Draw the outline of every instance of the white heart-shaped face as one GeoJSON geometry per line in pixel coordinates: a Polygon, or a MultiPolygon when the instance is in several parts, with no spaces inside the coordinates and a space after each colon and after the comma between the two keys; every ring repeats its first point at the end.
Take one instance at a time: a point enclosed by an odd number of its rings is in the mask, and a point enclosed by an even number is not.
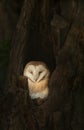
{"type": "Polygon", "coordinates": [[[50,76],[48,75],[50,74],[49,71],[44,64],[37,64],[39,65],[30,64],[28,63],[25,68],[24,71],[23,75],[28,77],[28,79],[29,79],[33,82],[40,82],[40,81],[45,79],[50,76]]]}

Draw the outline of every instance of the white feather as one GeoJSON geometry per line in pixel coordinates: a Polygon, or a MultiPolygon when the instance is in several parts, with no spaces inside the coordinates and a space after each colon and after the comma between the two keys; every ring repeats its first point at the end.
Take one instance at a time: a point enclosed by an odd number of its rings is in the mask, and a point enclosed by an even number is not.
{"type": "Polygon", "coordinates": [[[47,97],[49,92],[49,89],[47,88],[43,91],[39,92],[31,94],[30,93],[31,99],[33,99],[39,98],[43,99],[47,97]]]}

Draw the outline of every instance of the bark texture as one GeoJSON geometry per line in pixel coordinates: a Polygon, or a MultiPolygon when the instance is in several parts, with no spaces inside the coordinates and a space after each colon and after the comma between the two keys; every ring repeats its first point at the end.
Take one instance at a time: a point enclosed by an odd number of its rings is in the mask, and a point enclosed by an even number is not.
{"type": "Polygon", "coordinates": [[[0,111],[1,115],[0,119],[1,123],[1,128],[4,130],[35,130],[84,130],[84,104],[83,106],[84,99],[84,79],[83,81],[84,75],[84,2],[79,0],[78,1],[72,0],[65,1],[59,0],[61,1],[47,0],[25,0],[21,13],[20,19],[19,19],[13,39],[12,43],[12,47],[10,55],[10,61],[8,73],[6,93],[1,102],[1,106],[0,111]],[[23,72],[24,65],[31,60],[38,60],[46,62],[50,69],[51,75],[49,83],[49,89],[50,91],[48,99],[40,105],[35,104],[34,100],[31,100],[29,96],[27,84],[27,80],[25,77],[21,76],[23,72]]]}

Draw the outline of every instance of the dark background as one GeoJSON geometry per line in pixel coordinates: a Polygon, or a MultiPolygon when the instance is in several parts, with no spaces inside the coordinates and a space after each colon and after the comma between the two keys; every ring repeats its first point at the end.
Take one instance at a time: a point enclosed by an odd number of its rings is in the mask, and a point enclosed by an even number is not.
{"type": "Polygon", "coordinates": [[[3,90],[5,82],[7,72],[9,59],[10,52],[11,46],[11,40],[16,27],[17,22],[19,17],[21,8],[22,6],[23,0],[22,1],[20,0],[1,0],[0,3],[0,93],[2,93],[1,91],[3,90]]]}

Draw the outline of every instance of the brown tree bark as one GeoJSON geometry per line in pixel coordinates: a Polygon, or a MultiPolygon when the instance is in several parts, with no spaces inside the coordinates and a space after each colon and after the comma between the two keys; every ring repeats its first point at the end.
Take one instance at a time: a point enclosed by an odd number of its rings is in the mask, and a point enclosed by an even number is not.
{"type": "Polygon", "coordinates": [[[21,130],[27,129],[32,130],[72,130],[83,130],[84,128],[83,122],[84,118],[83,113],[84,115],[83,102],[83,95],[84,89],[83,85],[84,83],[83,79],[84,75],[84,29],[83,25],[84,21],[84,11],[83,7],[84,3],[82,0],[80,1],[69,0],[68,2],[47,0],[25,0],[24,5],[22,9],[20,18],[17,25],[15,34],[14,35],[12,43],[12,47],[10,55],[10,61],[8,73],[7,84],[7,90],[6,88],[7,93],[5,93],[6,98],[3,98],[1,104],[2,106],[0,110],[4,112],[4,117],[1,113],[2,118],[1,122],[1,126],[3,129],[16,130],[20,129],[21,130]],[[48,99],[40,105],[36,105],[33,100],[31,100],[28,93],[27,82],[26,78],[22,76],[24,65],[31,60],[40,60],[46,62],[50,69],[51,73],[49,84],[49,89],[50,91],[48,99]],[[4,107],[4,101],[7,102],[4,107]],[[4,122],[5,122],[5,126],[3,127],[4,122]],[[80,105],[78,105],[81,99],[80,105]],[[12,111],[9,111],[9,107],[10,109],[12,111]],[[5,114],[7,118],[5,119],[5,114]],[[80,99],[81,93],[82,95],[80,99]]]}

